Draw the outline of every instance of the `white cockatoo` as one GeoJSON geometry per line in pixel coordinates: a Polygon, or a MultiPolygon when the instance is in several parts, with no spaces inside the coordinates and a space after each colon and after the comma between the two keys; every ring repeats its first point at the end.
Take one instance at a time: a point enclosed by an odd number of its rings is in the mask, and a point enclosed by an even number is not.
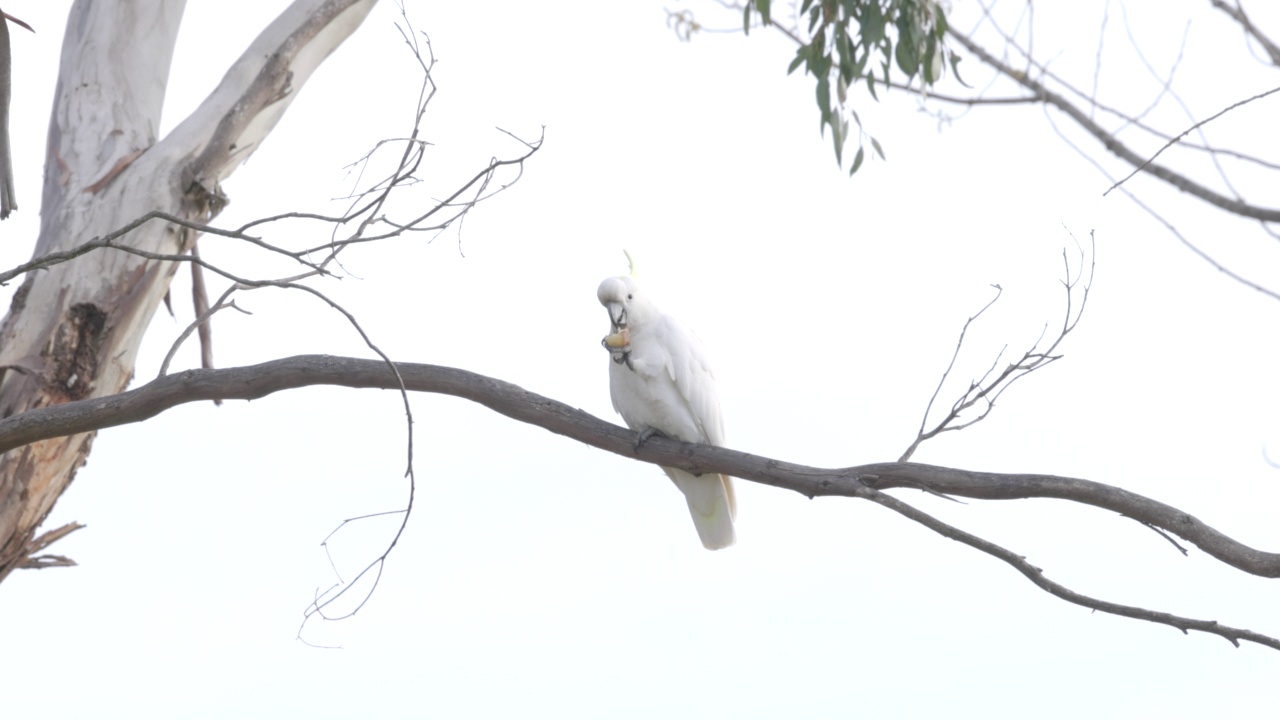
{"type": "MultiPolygon", "coordinates": [[[[613,406],[629,427],[642,433],[641,440],[655,432],[680,441],[723,446],[724,440],[720,405],[713,376],[702,344],[696,335],[671,316],[660,311],[642,291],[636,281],[633,263],[630,276],[609,277],[600,284],[596,295],[610,316],[611,332],[602,342],[611,355],[610,388],[613,406]]],[[[737,509],[731,477],[720,474],[694,475],[679,468],[662,468],[684,494],[701,542],[707,549],[720,549],[735,543],[734,520],[737,509]]]]}

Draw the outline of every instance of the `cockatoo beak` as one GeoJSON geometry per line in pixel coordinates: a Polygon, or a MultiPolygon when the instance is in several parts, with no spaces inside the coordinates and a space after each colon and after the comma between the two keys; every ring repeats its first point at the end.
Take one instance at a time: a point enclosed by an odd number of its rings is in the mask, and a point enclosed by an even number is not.
{"type": "Polygon", "coordinates": [[[602,340],[602,345],[613,354],[615,362],[621,363],[626,361],[625,351],[629,349],[630,337],[627,321],[627,314],[625,306],[618,302],[607,302],[605,306],[610,316],[612,332],[602,340]]]}
{"type": "Polygon", "coordinates": [[[622,303],[616,302],[608,302],[606,308],[610,317],[613,331],[617,333],[627,328],[627,312],[625,307],[622,303]]]}

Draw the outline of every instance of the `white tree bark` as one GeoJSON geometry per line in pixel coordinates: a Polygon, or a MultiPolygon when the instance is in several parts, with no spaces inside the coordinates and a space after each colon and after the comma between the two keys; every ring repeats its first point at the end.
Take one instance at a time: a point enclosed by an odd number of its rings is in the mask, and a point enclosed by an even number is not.
{"type": "MultiPolygon", "coordinates": [[[[109,232],[150,211],[160,210],[196,222],[208,222],[226,203],[218,185],[261,144],[311,74],[364,20],[376,0],[297,0],[258,36],[201,106],[162,140],[156,134],[184,0],[78,0],[69,15],[50,126],[40,234],[33,257],[68,249],[109,232]]],[[[10,417],[33,408],[119,393],[130,381],[142,335],[167,290],[176,266],[120,252],[98,251],[26,277],[0,327],[0,417],[10,417]]],[[[29,557],[36,529],[89,453],[93,432],[33,443],[0,456],[0,580],[29,557]]],[[[153,220],[124,238],[129,246],[158,254],[189,251],[196,236],[184,229],[153,220]]]]}

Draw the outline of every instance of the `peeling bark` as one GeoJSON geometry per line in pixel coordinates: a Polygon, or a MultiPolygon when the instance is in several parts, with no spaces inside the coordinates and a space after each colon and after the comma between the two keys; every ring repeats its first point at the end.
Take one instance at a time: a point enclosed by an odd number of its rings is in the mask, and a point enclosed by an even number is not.
{"type": "MultiPolygon", "coordinates": [[[[201,106],[163,139],[156,135],[184,0],[154,0],[145,4],[121,0],[77,0],[69,15],[49,132],[40,234],[32,257],[67,249],[109,232],[152,210],[206,224],[226,203],[220,185],[268,135],[312,72],[356,29],[371,10],[375,0],[297,0],[258,36],[201,106]]],[[[177,266],[116,252],[100,252],[27,276],[0,327],[0,418],[14,417],[32,409],[121,392],[129,383],[143,333],[166,292],[177,266]]],[[[15,448],[0,458],[0,580],[40,548],[32,543],[37,529],[88,455],[92,432],[15,448]]],[[[163,223],[146,223],[124,239],[132,247],[159,253],[184,253],[195,243],[195,233],[163,223]]]]}

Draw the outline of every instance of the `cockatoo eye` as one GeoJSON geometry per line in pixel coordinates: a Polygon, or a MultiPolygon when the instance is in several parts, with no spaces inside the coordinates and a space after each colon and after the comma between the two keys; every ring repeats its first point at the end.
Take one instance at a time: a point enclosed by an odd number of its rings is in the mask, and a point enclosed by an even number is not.
{"type": "Polygon", "coordinates": [[[633,295],[632,294],[628,294],[627,296],[627,300],[630,301],[633,299],[633,295]]]}

